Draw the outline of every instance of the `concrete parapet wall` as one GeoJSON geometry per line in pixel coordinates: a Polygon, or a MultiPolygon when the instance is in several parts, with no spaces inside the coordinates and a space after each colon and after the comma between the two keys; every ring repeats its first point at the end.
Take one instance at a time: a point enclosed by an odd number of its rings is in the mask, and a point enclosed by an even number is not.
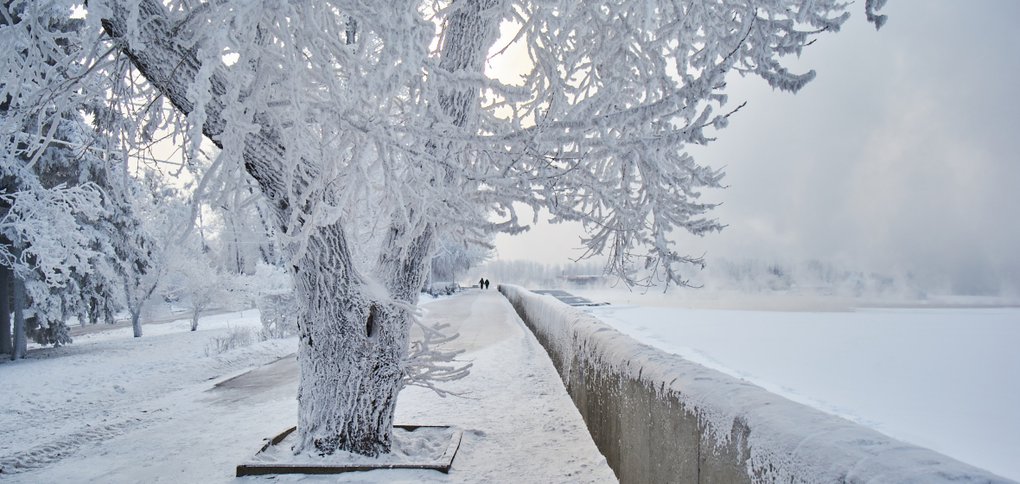
{"type": "Polygon", "coordinates": [[[832,483],[880,482],[899,483],[966,483],[1013,482],[930,450],[898,441],[873,430],[780,397],[751,384],[640,343],[606,325],[593,316],[548,296],[538,295],[514,286],[502,284],[499,288],[546,349],[598,447],[623,483],[737,483],[741,482],[832,483]]]}

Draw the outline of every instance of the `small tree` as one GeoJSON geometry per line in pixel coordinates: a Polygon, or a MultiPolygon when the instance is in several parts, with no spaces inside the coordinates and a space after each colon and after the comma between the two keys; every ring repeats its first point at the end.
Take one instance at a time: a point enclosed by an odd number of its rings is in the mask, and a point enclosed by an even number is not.
{"type": "Polygon", "coordinates": [[[191,331],[197,331],[200,314],[214,304],[221,303],[234,296],[234,283],[237,276],[217,267],[207,252],[192,244],[182,244],[183,250],[174,251],[169,259],[168,278],[165,291],[180,297],[183,304],[190,309],[191,321],[191,331]]]}
{"type": "Polygon", "coordinates": [[[133,232],[133,238],[121,240],[119,248],[121,256],[120,274],[123,282],[125,303],[130,314],[134,337],[142,337],[141,318],[144,309],[164,280],[174,254],[174,247],[178,246],[190,227],[191,220],[187,205],[175,189],[164,185],[158,175],[150,172],[145,175],[142,189],[137,191],[132,201],[139,218],[133,232]]]}

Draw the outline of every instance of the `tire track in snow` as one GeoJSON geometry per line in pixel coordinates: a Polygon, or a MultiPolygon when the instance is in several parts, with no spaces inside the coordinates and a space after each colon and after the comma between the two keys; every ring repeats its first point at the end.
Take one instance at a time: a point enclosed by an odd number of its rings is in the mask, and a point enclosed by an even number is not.
{"type": "Polygon", "coordinates": [[[259,366],[293,352],[293,346],[280,340],[255,344],[214,355],[201,355],[209,338],[196,339],[194,334],[183,333],[179,335],[157,336],[141,342],[130,340],[85,344],[53,356],[5,368],[16,384],[6,396],[19,396],[4,402],[9,411],[0,415],[0,430],[15,437],[12,441],[0,442],[0,477],[29,473],[75,455],[83,448],[100,447],[103,442],[134,431],[154,426],[169,419],[165,400],[168,396],[181,393],[198,393],[207,389],[223,375],[259,366]],[[131,365],[134,369],[126,379],[120,369],[131,365]],[[134,365],[148,352],[155,353],[155,357],[134,365]],[[175,351],[162,354],[155,347],[174,347],[175,351]],[[39,388],[65,388],[64,392],[46,392],[39,388]],[[12,369],[23,373],[15,378],[12,369]],[[181,354],[189,355],[193,358],[180,358],[181,354]],[[191,341],[191,348],[181,344],[191,341]]]}
{"type": "Polygon", "coordinates": [[[79,430],[48,443],[38,445],[29,449],[4,456],[0,456],[0,475],[14,474],[39,468],[63,459],[75,454],[81,447],[116,437],[143,425],[152,424],[167,420],[167,417],[144,418],[136,417],[129,417],[116,422],[96,427],[87,424],[79,430]]]}

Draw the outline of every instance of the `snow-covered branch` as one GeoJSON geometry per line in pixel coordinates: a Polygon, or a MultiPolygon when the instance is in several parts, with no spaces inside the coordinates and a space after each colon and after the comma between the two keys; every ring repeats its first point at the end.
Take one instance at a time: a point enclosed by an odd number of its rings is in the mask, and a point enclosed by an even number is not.
{"type": "Polygon", "coordinates": [[[470,362],[464,362],[456,359],[464,350],[443,350],[443,345],[453,341],[460,335],[456,333],[448,334],[443,332],[449,325],[443,324],[428,326],[416,318],[414,326],[422,332],[421,339],[417,339],[411,342],[410,350],[404,364],[403,384],[407,386],[417,386],[430,389],[440,396],[458,395],[442,388],[442,383],[458,380],[467,376],[472,365],[470,362]]]}
{"type": "Polygon", "coordinates": [[[74,271],[87,271],[91,260],[96,254],[92,247],[92,239],[79,228],[79,217],[93,221],[101,215],[101,194],[95,185],[87,183],[69,187],[61,185],[47,189],[39,188],[19,191],[0,195],[0,206],[7,208],[0,216],[0,232],[12,245],[0,244],[0,257],[5,265],[21,270],[38,270],[49,285],[57,287],[65,285],[74,271]]]}

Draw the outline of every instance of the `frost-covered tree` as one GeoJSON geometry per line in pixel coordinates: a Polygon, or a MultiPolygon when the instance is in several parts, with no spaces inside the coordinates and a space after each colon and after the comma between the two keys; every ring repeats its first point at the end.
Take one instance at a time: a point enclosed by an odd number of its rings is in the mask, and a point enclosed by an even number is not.
{"type": "Polygon", "coordinates": [[[11,270],[6,265],[0,264],[0,355],[7,354],[13,354],[13,347],[11,319],[11,308],[10,304],[11,296],[11,288],[10,284],[11,276],[11,270]]]}
{"type": "Polygon", "coordinates": [[[131,238],[134,215],[125,194],[124,184],[134,184],[129,180],[122,180],[117,168],[96,156],[89,147],[94,135],[78,116],[72,114],[58,119],[63,126],[53,131],[51,136],[60,143],[49,144],[35,162],[27,163],[24,154],[5,157],[4,171],[9,174],[0,197],[0,228],[4,243],[0,244],[0,259],[13,270],[6,274],[22,286],[23,304],[27,316],[25,329],[37,343],[58,345],[70,342],[66,322],[75,317],[82,323],[112,322],[113,315],[119,308],[120,293],[118,271],[121,253],[117,249],[131,238]]]}
{"type": "Polygon", "coordinates": [[[452,235],[448,235],[438,239],[431,263],[431,282],[455,282],[470,268],[480,264],[490,257],[492,250],[491,244],[487,241],[481,241],[463,238],[452,235]]]}
{"type": "MultiPolygon", "coordinates": [[[[79,84],[74,72],[83,68],[78,50],[84,46],[78,42],[84,22],[69,15],[71,11],[49,1],[30,4],[8,0],[0,3],[0,57],[0,140],[0,251],[0,297],[14,299],[15,319],[16,357],[23,353],[27,335],[44,344],[61,344],[70,342],[65,321],[76,316],[81,322],[110,319],[115,308],[111,262],[114,256],[109,237],[116,232],[103,229],[111,214],[122,210],[110,153],[102,149],[105,144],[83,119],[91,100],[84,92],[85,83],[79,84]],[[78,84],[84,89],[53,89],[57,85],[78,84]]],[[[0,330],[0,348],[7,349],[11,334],[0,330]]]]}
{"type": "MultiPolygon", "coordinates": [[[[372,455],[390,450],[393,411],[407,363],[414,303],[428,272],[437,234],[452,225],[477,233],[521,231],[514,203],[546,208],[556,219],[581,221],[589,231],[588,251],[607,254],[612,269],[627,278],[635,261],[680,285],[686,270],[702,261],[679,253],[672,236],[680,230],[700,235],[722,228],[707,213],[713,205],[699,201],[701,189],[720,186],[721,171],[696,164],[684,146],[705,143],[727,123],[725,80],[729,72],[760,76],[776,88],[797,91],[814,75],[788,72],[780,58],[797,54],[819,33],[837,31],[847,17],[846,4],[837,0],[737,0],[726,2],[656,0],[601,2],[522,0],[429,0],[417,2],[304,1],[90,0],[85,19],[97,32],[100,28],[156,91],[188,118],[179,127],[196,153],[204,136],[221,149],[213,171],[243,170],[253,179],[270,207],[272,223],[289,259],[299,305],[301,376],[297,451],[327,454],[340,450],[372,455]],[[528,60],[516,82],[503,82],[485,68],[488,57],[521,45],[528,60]]],[[[878,25],[881,0],[868,0],[864,11],[878,25]]]]}
{"type": "MultiPolygon", "coordinates": [[[[119,272],[123,286],[124,301],[131,318],[134,337],[142,337],[141,315],[163,282],[175,253],[174,249],[178,246],[190,227],[191,220],[187,204],[175,188],[165,185],[158,175],[150,172],[143,177],[142,187],[131,201],[138,218],[129,238],[120,238],[119,255],[119,272]]],[[[178,251],[179,257],[188,257],[178,251]]]]}
{"type": "Polygon", "coordinates": [[[192,238],[188,243],[176,244],[168,255],[167,280],[162,291],[180,298],[180,302],[191,311],[191,331],[196,331],[201,313],[216,304],[233,297],[233,291],[238,275],[218,266],[208,250],[196,243],[192,238]]]}
{"type": "MultiPolygon", "coordinates": [[[[59,124],[49,135],[62,143],[47,146],[34,162],[27,161],[28,150],[6,157],[5,172],[9,173],[0,202],[0,227],[7,243],[0,245],[0,257],[14,269],[12,274],[23,288],[26,330],[37,343],[59,345],[71,342],[65,321],[74,316],[83,322],[109,318],[115,289],[109,270],[112,253],[108,242],[109,232],[104,232],[102,219],[109,214],[115,193],[109,189],[105,163],[87,148],[92,133],[74,113],[66,113],[52,121],[59,124]]],[[[31,139],[31,130],[20,133],[31,139]]]]}
{"type": "Polygon", "coordinates": [[[221,162],[208,167],[201,163],[195,167],[196,177],[202,180],[193,194],[193,206],[195,217],[201,224],[200,230],[203,245],[214,254],[209,255],[215,259],[216,265],[231,273],[250,275],[254,273],[259,262],[276,263],[279,259],[272,235],[274,228],[267,216],[267,211],[258,187],[250,177],[240,170],[220,170],[221,162]]]}

